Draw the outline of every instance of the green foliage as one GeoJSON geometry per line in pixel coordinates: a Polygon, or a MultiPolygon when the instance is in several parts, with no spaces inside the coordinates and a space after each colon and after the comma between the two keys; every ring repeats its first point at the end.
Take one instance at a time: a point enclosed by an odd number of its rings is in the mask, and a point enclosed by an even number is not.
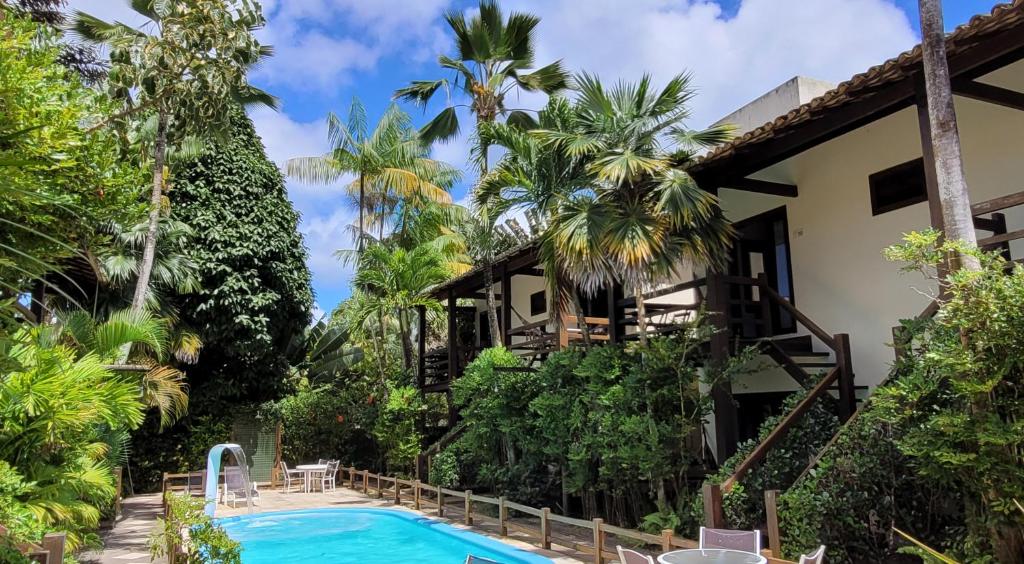
{"type": "Polygon", "coordinates": [[[450,488],[454,487],[460,483],[460,473],[458,457],[454,449],[445,449],[432,459],[428,480],[430,484],[450,488]]]}
{"type": "MultiPolygon", "coordinates": [[[[763,525],[765,518],[764,492],[768,490],[787,490],[838,430],[839,424],[834,405],[830,407],[818,401],[766,456],[764,460],[747,473],[732,489],[723,495],[723,510],[729,526],[736,529],[753,529],[763,525]]],[[[709,480],[713,483],[721,483],[731,475],[735,469],[775,428],[781,420],[808,394],[805,390],[791,394],[784,402],[779,414],[769,417],[761,424],[757,438],[740,444],[735,454],[729,458],[709,480]]],[[[700,521],[704,507],[699,498],[694,505],[693,519],[700,521]]]]}
{"type": "Polygon", "coordinates": [[[11,487],[15,480],[12,473],[7,474],[8,494],[48,530],[67,530],[69,546],[74,549],[95,541],[94,531],[100,517],[100,507],[109,502],[115,494],[113,474],[107,458],[111,446],[103,442],[103,429],[132,429],[142,422],[143,408],[137,383],[108,371],[99,356],[91,352],[80,356],[73,348],[55,343],[50,329],[35,329],[16,333],[10,350],[3,351],[18,367],[0,376],[0,458],[24,479],[25,488],[11,487]]]}
{"type": "Polygon", "coordinates": [[[1017,264],[1009,265],[1000,254],[982,252],[959,241],[940,242],[938,232],[907,235],[905,243],[885,250],[888,259],[910,263],[904,270],[922,271],[936,279],[938,268],[951,257],[974,256],[982,268],[955,270],[943,280],[945,291],[937,316],[911,341],[914,351],[905,362],[907,373],[900,386],[890,387],[876,395],[875,402],[883,420],[908,429],[895,442],[921,476],[964,494],[967,532],[963,552],[969,559],[992,553],[1001,563],[1024,560],[1024,512],[1019,512],[1013,500],[1024,499],[1024,455],[1024,399],[1019,391],[1024,387],[1024,270],[1017,264]]]}
{"type": "Polygon", "coordinates": [[[266,422],[280,422],[282,426],[282,456],[290,465],[325,458],[335,459],[364,468],[376,464],[375,448],[369,432],[374,423],[377,407],[370,401],[370,390],[365,386],[350,382],[347,386],[340,388],[327,387],[302,390],[275,402],[268,402],[260,407],[259,417],[266,422]]]}
{"type": "MultiPolygon", "coordinates": [[[[8,529],[9,539],[19,542],[32,542],[40,540],[47,530],[23,500],[30,494],[31,484],[25,482],[21,474],[6,461],[0,460],[0,523],[8,529]]],[[[0,544],[0,556],[4,555],[4,548],[0,544]]],[[[0,562],[8,561],[0,558],[0,562]]]]}
{"type": "Polygon", "coordinates": [[[166,556],[170,550],[181,549],[185,557],[175,560],[184,564],[241,564],[241,544],[230,538],[222,527],[216,524],[203,511],[204,504],[202,500],[175,494],[168,492],[166,496],[168,515],[157,519],[157,524],[150,536],[150,553],[154,559],[166,556]]]}
{"type": "Polygon", "coordinates": [[[419,390],[412,386],[391,387],[373,429],[373,434],[384,453],[388,470],[394,473],[411,471],[421,447],[422,437],[417,430],[417,422],[422,413],[422,398],[419,390]]]}
{"type": "Polygon", "coordinates": [[[158,417],[149,416],[141,427],[133,434],[132,441],[131,474],[136,491],[159,491],[162,472],[182,473],[205,468],[206,457],[211,446],[221,443],[230,442],[232,425],[237,414],[251,412],[253,405],[235,405],[218,410],[204,409],[198,414],[193,403],[192,411],[168,429],[162,429],[158,417]]]}
{"type": "Polygon", "coordinates": [[[182,320],[197,331],[205,347],[198,363],[186,369],[196,396],[229,398],[240,401],[265,401],[281,393],[288,370],[286,351],[289,341],[307,327],[312,300],[307,254],[297,229],[298,215],[288,201],[280,171],[267,157],[249,119],[237,108],[232,114],[230,138],[222,142],[210,142],[198,157],[181,162],[171,195],[178,218],[193,228],[188,243],[190,259],[198,266],[200,291],[179,297],[182,320]]]}
{"type": "Polygon", "coordinates": [[[83,85],[55,60],[61,50],[59,40],[27,19],[18,16],[5,5],[0,7],[0,109],[0,172],[0,287],[5,293],[21,291],[29,279],[54,268],[57,262],[76,253],[86,242],[95,238],[97,225],[136,217],[141,210],[136,203],[138,175],[133,167],[119,160],[118,144],[115,136],[105,131],[88,132],[82,124],[92,122],[111,109],[110,99],[83,85]]]}

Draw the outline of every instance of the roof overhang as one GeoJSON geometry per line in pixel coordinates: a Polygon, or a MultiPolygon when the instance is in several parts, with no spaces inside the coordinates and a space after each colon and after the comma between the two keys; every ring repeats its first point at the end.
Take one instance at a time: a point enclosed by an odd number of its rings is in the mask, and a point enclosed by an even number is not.
{"type": "MultiPolygon", "coordinates": [[[[716,149],[695,162],[688,170],[704,189],[730,188],[750,189],[748,176],[823,143],[915,104],[923,88],[921,48],[919,44],[911,50],[857,75],[826,93],[716,149]]],[[[966,97],[987,97],[989,102],[1012,106],[1024,102],[1012,91],[994,91],[973,80],[1024,57],[1024,0],[997,5],[989,14],[976,16],[947,36],[947,57],[955,92],[966,97]]]]}
{"type": "MultiPolygon", "coordinates": [[[[514,248],[496,257],[491,263],[492,277],[496,282],[501,274],[513,275],[526,272],[534,273],[533,269],[538,265],[538,243],[534,240],[514,248]]],[[[476,293],[484,287],[484,271],[482,267],[477,266],[467,272],[436,287],[430,293],[436,299],[446,299],[450,294],[456,298],[474,298],[476,293]]]]}

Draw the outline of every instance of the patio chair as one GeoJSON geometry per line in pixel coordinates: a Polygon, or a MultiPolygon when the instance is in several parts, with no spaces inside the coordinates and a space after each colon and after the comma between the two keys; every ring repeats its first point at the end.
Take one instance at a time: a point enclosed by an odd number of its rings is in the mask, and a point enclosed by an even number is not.
{"type": "Polygon", "coordinates": [[[286,492],[291,493],[291,487],[293,482],[297,482],[299,485],[299,490],[304,489],[305,483],[305,473],[298,470],[289,470],[287,464],[282,460],[280,463],[282,474],[282,478],[286,492]]]}
{"type": "Polygon", "coordinates": [[[326,493],[329,484],[331,491],[336,491],[336,477],[340,463],[340,461],[327,461],[327,469],[321,477],[321,491],[326,493]]]}
{"type": "Polygon", "coordinates": [[[799,564],[822,564],[824,561],[824,557],[826,549],[826,545],[821,545],[812,553],[800,556],[799,564]]]}
{"type": "MultiPolygon", "coordinates": [[[[224,480],[221,497],[221,503],[230,504],[232,508],[236,507],[236,502],[246,497],[245,487],[245,482],[242,478],[241,468],[237,467],[226,467],[224,470],[224,480]]],[[[249,498],[254,505],[260,505],[260,495],[256,483],[251,483],[251,488],[249,494],[249,498]]]]}
{"type": "Polygon", "coordinates": [[[716,529],[701,527],[699,537],[699,548],[709,548],[735,550],[759,554],[761,549],[761,535],[759,530],[747,531],[716,529]]]}
{"type": "Polygon", "coordinates": [[[617,546],[618,559],[621,564],[656,564],[653,558],[633,550],[624,548],[621,546],[617,546]]]}

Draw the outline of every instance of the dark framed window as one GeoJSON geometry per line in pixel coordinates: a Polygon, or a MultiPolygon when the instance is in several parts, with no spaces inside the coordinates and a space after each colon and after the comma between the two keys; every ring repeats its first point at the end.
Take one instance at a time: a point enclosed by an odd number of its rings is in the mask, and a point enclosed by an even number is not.
{"type": "Polygon", "coordinates": [[[868,177],[872,211],[872,215],[878,215],[928,200],[923,159],[918,158],[872,174],[868,177]]]}
{"type": "Polygon", "coordinates": [[[546,313],[546,297],[544,291],[540,291],[530,295],[530,315],[533,316],[540,315],[546,313]]]}

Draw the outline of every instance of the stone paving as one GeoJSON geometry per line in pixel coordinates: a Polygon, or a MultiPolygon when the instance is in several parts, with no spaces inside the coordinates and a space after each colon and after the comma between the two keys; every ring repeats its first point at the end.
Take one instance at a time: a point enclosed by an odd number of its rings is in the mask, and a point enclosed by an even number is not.
{"type": "MultiPolygon", "coordinates": [[[[133,496],[125,500],[122,519],[103,535],[105,546],[103,551],[84,555],[82,562],[90,564],[126,564],[149,563],[148,538],[156,519],[162,512],[159,494],[133,496]]],[[[339,507],[377,507],[414,512],[410,507],[394,505],[393,500],[379,499],[345,488],[339,488],[335,491],[306,493],[274,491],[262,491],[259,505],[254,508],[254,512],[284,511],[288,510],[339,507]]],[[[509,537],[499,537],[495,527],[482,524],[471,528],[474,532],[491,537],[518,548],[547,557],[557,564],[577,564],[584,561],[583,555],[569,548],[553,546],[553,550],[545,550],[516,538],[517,534],[511,533],[509,537]]],[[[248,510],[243,502],[234,509],[227,505],[218,505],[216,516],[220,517],[246,514],[248,510]]],[[[466,528],[455,520],[440,519],[456,527],[466,528]]],[[[430,511],[420,513],[436,518],[430,511]]],[[[164,563],[162,559],[154,562],[164,563]]]]}

